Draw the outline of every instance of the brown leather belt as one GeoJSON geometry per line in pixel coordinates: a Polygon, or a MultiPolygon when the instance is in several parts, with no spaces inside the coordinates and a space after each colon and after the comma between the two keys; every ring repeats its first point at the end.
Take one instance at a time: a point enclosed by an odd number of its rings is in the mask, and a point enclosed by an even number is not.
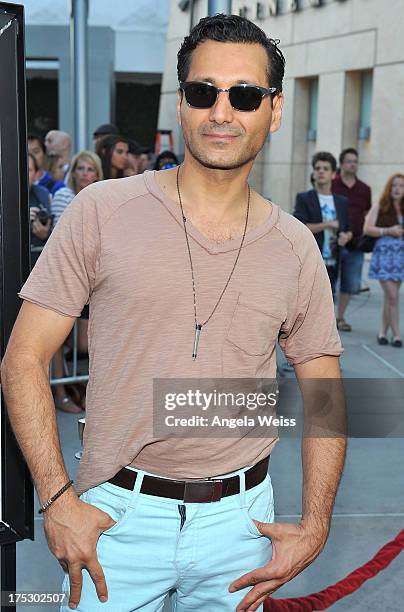
{"type": "MultiPolygon", "coordinates": [[[[145,475],[141,486],[140,493],[156,496],[182,500],[186,503],[204,503],[218,501],[224,497],[240,493],[239,480],[239,476],[233,476],[228,478],[218,479],[210,479],[190,481],[181,481],[161,478],[153,476],[145,475]]],[[[245,472],[245,484],[246,490],[250,489],[263,481],[268,471],[269,455],[245,472]]],[[[137,472],[123,467],[115,476],[108,480],[110,483],[129,490],[133,489],[137,476],[137,472]]]]}

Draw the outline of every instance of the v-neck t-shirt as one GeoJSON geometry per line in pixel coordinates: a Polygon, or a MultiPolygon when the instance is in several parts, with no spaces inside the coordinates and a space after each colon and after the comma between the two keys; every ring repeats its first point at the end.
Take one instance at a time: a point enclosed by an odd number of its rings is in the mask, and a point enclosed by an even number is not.
{"type": "MultiPolygon", "coordinates": [[[[235,271],[217,310],[202,332],[197,359],[193,361],[194,323],[193,294],[189,260],[180,208],[160,188],[152,170],[142,175],[98,182],[82,190],[65,210],[19,295],[23,299],[70,317],[79,317],[84,305],[90,303],[89,338],[89,377],[86,402],[86,424],[76,489],[80,493],[109,479],[121,468],[127,465],[170,478],[183,479],[204,478],[231,472],[255,463],[271,453],[277,438],[269,437],[173,438],[153,435],[153,380],[157,378],[276,378],[276,344],[278,340],[289,362],[297,364],[325,355],[340,356],[342,349],[336,328],[330,283],[322,258],[312,233],[299,221],[273,204],[265,221],[247,233],[235,271]]],[[[215,245],[187,220],[189,239],[195,273],[198,317],[202,322],[210,314],[227,280],[239,248],[241,236],[215,245]]]]}

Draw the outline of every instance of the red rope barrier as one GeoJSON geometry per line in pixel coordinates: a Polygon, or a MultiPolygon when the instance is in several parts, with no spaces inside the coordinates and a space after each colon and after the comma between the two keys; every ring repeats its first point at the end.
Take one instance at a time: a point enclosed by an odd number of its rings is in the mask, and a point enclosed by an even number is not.
{"type": "Polygon", "coordinates": [[[364,582],[373,577],[386,568],[391,562],[404,548],[404,528],[396,537],[395,539],[389,542],[380,549],[373,558],[338,582],[317,593],[303,597],[284,599],[275,599],[268,597],[264,603],[264,612],[309,612],[325,610],[339,600],[351,594],[359,588],[364,582]]]}

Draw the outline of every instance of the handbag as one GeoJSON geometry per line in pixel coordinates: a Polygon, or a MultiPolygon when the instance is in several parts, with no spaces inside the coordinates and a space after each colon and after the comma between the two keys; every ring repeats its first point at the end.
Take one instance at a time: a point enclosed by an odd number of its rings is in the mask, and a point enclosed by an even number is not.
{"type": "Polygon", "coordinates": [[[358,241],[357,248],[361,251],[365,253],[369,253],[373,251],[375,245],[378,238],[367,235],[362,235],[359,239],[358,241]]]}

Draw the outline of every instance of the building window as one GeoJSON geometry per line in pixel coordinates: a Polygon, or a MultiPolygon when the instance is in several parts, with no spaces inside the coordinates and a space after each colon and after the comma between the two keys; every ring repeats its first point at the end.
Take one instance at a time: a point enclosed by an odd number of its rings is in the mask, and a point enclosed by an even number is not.
{"type": "Polygon", "coordinates": [[[307,141],[315,141],[317,137],[317,126],[318,104],[318,78],[310,79],[309,90],[309,115],[308,124],[307,141]]]}
{"type": "Polygon", "coordinates": [[[27,120],[28,132],[32,132],[40,136],[44,137],[48,131],[59,128],[58,118],[59,110],[59,60],[26,59],[26,66],[27,115],[27,120]]]}
{"type": "Polygon", "coordinates": [[[359,133],[359,140],[366,140],[370,138],[371,130],[371,114],[372,100],[373,78],[373,71],[366,71],[361,74],[360,110],[359,133]]]}
{"type": "Polygon", "coordinates": [[[139,142],[141,145],[154,150],[156,133],[158,121],[158,114],[161,86],[161,76],[158,74],[142,75],[138,73],[116,73],[116,114],[115,119],[122,133],[139,142]]]}

